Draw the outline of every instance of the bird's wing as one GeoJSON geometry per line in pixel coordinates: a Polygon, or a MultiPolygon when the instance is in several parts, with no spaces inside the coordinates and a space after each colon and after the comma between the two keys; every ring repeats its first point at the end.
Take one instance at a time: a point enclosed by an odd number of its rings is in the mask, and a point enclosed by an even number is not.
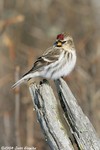
{"type": "Polygon", "coordinates": [[[51,63],[52,63],[58,60],[61,52],[61,48],[54,48],[56,47],[52,48],[54,47],[47,49],[43,54],[41,57],[37,58],[37,59],[33,66],[31,70],[27,72],[24,76],[30,73],[31,72],[37,71],[38,70],[42,70],[42,68],[50,64],[51,63]]]}

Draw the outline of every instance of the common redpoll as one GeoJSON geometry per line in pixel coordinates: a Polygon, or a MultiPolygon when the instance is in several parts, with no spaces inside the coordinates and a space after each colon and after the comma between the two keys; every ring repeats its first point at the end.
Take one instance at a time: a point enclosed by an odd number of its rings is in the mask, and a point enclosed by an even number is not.
{"type": "Polygon", "coordinates": [[[31,78],[38,77],[38,76],[46,78],[54,79],[54,80],[64,76],[67,76],[73,69],[75,65],[76,61],[76,53],[72,37],[64,33],[57,35],[56,41],[53,46],[46,50],[41,57],[38,58],[34,64],[31,70],[26,73],[23,77],[12,86],[13,88],[19,85],[25,81],[26,81],[31,78]]]}

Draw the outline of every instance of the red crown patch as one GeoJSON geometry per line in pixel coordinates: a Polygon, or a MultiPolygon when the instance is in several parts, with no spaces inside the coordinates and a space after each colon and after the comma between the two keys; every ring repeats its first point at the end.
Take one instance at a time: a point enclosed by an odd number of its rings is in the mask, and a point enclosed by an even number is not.
{"type": "Polygon", "coordinates": [[[64,39],[64,34],[59,34],[58,36],[57,34],[57,39],[62,40],[64,39]]]}

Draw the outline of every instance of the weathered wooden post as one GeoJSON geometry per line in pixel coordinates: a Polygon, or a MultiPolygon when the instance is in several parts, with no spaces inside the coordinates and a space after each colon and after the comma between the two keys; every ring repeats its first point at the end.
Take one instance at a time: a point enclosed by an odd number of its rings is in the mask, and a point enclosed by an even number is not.
{"type": "Polygon", "coordinates": [[[82,150],[100,150],[100,141],[96,134],[95,130],[87,117],[85,116],[72,93],[66,83],[63,79],[60,79],[55,81],[56,86],[61,106],[60,107],[59,102],[55,97],[53,91],[49,84],[46,80],[43,80],[43,83],[39,85],[34,84],[30,84],[29,88],[34,106],[37,113],[39,123],[44,131],[45,136],[48,143],[51,149],[56,150],[76,150],[70,139],[70,134],[73,138],[77,146],[77,149],[82,150]]]}

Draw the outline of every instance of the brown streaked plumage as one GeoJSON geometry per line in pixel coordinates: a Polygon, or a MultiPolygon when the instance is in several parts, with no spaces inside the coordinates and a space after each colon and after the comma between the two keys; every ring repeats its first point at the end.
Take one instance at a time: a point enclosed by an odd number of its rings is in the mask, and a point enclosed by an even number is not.
{"type": "Polygon", "coordinates": [[[60,77],[68,75],[73,69],[75,65],[76,61],[76,56],[75,47],[73,42],[73,38],[70,36],[64,33],[57,35],[56,41],[53,46],[46,50],[41,57],[38,58],[34,64],[31,70],[26,73],[19,81],[12,86],[13,87],[15,87],[25,81],[31,78],[39,76],[47,78],[56,79],[60,78],[60,77]]]}

